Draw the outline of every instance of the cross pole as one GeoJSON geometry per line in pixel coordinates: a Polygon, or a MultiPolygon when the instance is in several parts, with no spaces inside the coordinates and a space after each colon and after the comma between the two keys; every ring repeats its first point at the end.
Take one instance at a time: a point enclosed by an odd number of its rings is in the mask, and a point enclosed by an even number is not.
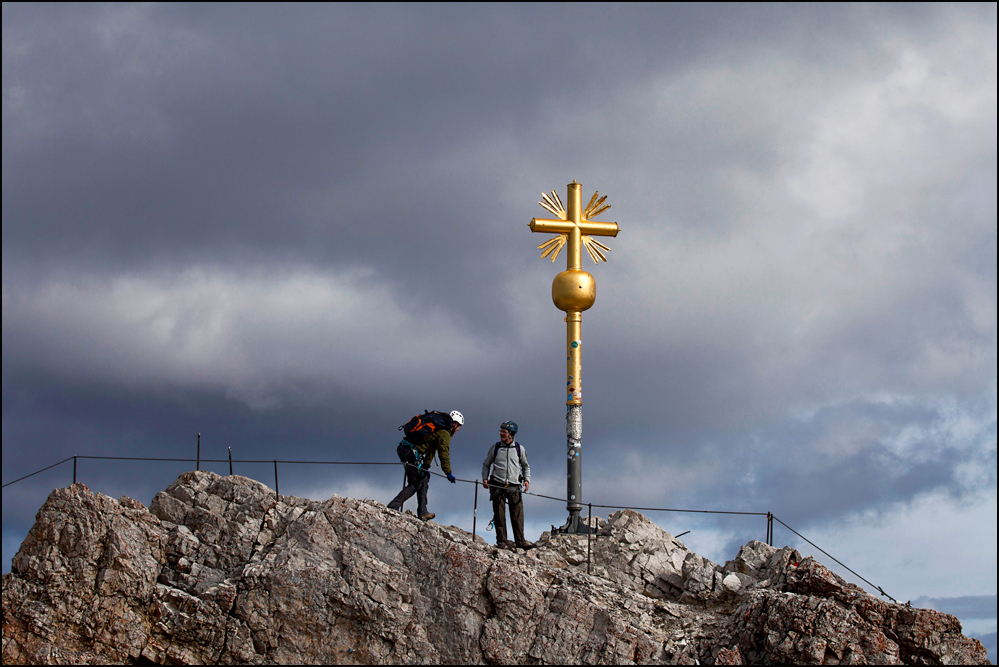
{"type": "Polygon", "coordinates": [[[598,236],[617,236],[619,229],[617,223],[591,220],[611,207],[603,203],[606,199],[595,192],[584,210],[581,205],[581,184],[574,181],[567,186],[567,209],[553,189],[550,195],[543,193],[540,205],[558,217],[554,219],[534,218],[528,225],[532,232],[558,234],[537,247],[543,250],[541,258],[550,256],[553,263],[564,245],[567,251],[567,269],[556,276],[552,285],[552,298],[555,306],[566,313],[566,349],[567,499],[568,521],[557,532],[576,534],[590,533],[590,527],[579,521],[582,507],[581,476],[582,403],[581,378],[581,313],[594,305],[596,294],[596,285],[593,276],[581,268],[581,255],[584,247],[595,263],[606,259],[604,252],[609,252],[610,248],[591,237],[598,236]]]}

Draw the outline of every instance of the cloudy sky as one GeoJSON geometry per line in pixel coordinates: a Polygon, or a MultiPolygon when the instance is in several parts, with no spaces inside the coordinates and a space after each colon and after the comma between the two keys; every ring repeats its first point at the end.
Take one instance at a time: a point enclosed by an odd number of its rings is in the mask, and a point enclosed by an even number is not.
{"type": "MultiPolygon", "coordinates": [[[[2,423],[4,482],[73,455],[193,457],[199,431],[204,457],[262,459],[393,461],[398,425],[422,409],[461,410],[468,419],[451,452],[457,475],[474,479],[501,420],[519,421],[538,492],[564,496],[564,325],[550,298],[550,281],[565,264],[542,261],[526,222],[541,215],[540,193],[577,180],[614,206],[600,218],[622,225],[606,264],[588,268],[599,284],[596,305],[585,313],[584,500],[602,504],[771,512],[898,599],[961,608],[970,632],[996,635],[996,215],[996,6],[253,6],[26,6],[3,4],[2,423]]],[[[283,466],[280,491],[319,499],[337,493],[389,501],[401,484],[395,468],[283,466]]],[[[652,518],[704,555],[723,563],[748,539],[764,537],[765,519],[659,513],[652,518]]],[[[79,461],[79,479],[98,491],[148,500],[188,466],[79,461]]],[[[3,571],[48,492],[72,479],[68,464],[3,490],[3,571]]],[[[443,521],[471,528],[472,486],[433,479],[430,506],[443,521]]],[[[565,519],[564,504],[532,498],[528,504],[529,538],[565,519]]],[[[273,484],[272,466],[246,464],[236,471],[273,484]]],[[[778,525],[776,541],[817,553],[778,525]]]]}

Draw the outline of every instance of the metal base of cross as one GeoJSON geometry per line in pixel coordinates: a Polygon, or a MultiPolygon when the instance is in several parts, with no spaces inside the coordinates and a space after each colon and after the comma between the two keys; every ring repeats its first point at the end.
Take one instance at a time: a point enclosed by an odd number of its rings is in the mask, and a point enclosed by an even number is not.
{"type": "Polygon", "coordinates": [[[586,521],[581,519],[579,512],[575,511],[570,513],[566,523],[560,527],[556,527],[552,524],[551,535],[562,534],[576,534],[581,535],[594,534],[598,531],[587,525],[586,521]]]}

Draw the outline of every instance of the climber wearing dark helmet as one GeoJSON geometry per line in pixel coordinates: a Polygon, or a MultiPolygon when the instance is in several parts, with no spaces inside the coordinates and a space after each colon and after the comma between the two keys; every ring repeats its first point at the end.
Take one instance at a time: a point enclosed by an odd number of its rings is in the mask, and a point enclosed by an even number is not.
{"type": "Polygon", "coordinates": [[[494,512],[493,519],[496,531],[497,546],[505,549],[518,548],[529,549],[536,546],[524,538],[524,517],[521,484],[526,492],[530,485],[530,468],[524,447],[514,439],[519,426],[513,421],[507,421],[500,425],[500,441],[491,446],[482,467],[483,486],[489,490],[494,512]],[[511,542],[507,538],[505,513],[507,502],[510,507],[510,515],[515,542],[511,542]]]}

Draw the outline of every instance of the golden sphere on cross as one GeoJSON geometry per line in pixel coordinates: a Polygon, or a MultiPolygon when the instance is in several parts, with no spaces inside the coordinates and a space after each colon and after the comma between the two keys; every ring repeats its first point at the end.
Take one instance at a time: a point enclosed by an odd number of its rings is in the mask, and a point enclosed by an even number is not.
{"type": "Polygon", "coordinates": [[[596,295],[596,285],[594,277],[588,272],[578,269],[569,269],[558,274],[554,279],[552,285],[552,300],[558,309],[566,312],[575,311],[584,311],[588,309],[594,304],[596,295]]]}

